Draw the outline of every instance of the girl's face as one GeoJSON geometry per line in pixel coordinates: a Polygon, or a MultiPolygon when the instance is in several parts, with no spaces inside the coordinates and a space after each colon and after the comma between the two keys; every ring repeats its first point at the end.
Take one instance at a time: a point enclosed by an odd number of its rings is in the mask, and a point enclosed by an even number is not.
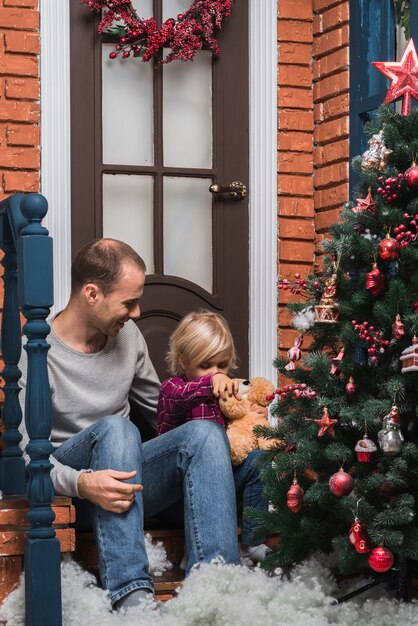
{"type": "Polygon", "coordinates": [[[180,358],[180,363],[184,371],[184,375],[188,381],[207,375],[213,374],[218,371],[227,375],[230,367],[231,356],[230,351],[227,349],[218,353],[202,362],[192,366],[180,358]]]}

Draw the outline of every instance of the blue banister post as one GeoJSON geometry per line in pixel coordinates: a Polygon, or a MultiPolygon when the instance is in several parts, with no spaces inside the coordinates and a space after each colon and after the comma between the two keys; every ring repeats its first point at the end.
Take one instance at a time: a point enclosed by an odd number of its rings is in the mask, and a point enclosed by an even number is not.
{"type": "Polygon", "coordinates": [[[17,275],[17,254],[7,213],[0,217],[2,224],[0,239],[0,244],[4,252],[2,263],[4,267],[4,299],[1,336],[2,354],[5,366],[1,374],[5,383],[4,392],[5,396],[2,416],[5,429],[3,436],[3,441],[5,445],[0,462],[0,488],[4,495],[22,495],[26,494],[25,473],[25,464],[19,444],[22,438],[18,429],[22,418],[22,413],[18,397],[20,389],[18,383],[21,374],[18,365],[21,352],[21,327],[18,300],[17,275]]]}
{"type": "Polygon", "coordinates": [[[47,353],[49,345],[46,340],[50,328],[46,320],[53,302],[53,269],[52,240],[41,222],[47,211],[47,200],[39,194],[28,194],[22,198],[21,211],[29,224],[20,229],[18,241],[19,296],[22,309],[27,321],[23,328],[27,341],[25,348],[28,358],[27,382],[25,406],[25,419],[29,440],[26,450],[30,457],[28,495],[30,510],[28,517],[31,525],[25,547],[25,626],[62,626],[60,555],[60,547],[52,525],[55,516],[50,505],[54,494],[50,474],[51,465],[49,457],[53,450],[50,440],[52,412],[47,366],[47,353]]]}

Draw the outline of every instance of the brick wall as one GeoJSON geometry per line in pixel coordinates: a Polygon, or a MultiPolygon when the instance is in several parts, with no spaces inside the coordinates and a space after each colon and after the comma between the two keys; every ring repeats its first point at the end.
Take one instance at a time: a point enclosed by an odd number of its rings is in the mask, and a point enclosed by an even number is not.
{"type": "MultiPolygon", "coordinates": [[[[280,278],[294,279],[296,271],[303,276],[320,267],[320,241],[327,233],[330,224],[336,221],[342,204],[348,199],[348,138],[349,74],[348,70],[349,0],[281,0],[278,4],[278,124],[278,165],[279,241],[278,270],[280,278]]],[[[285,306],[293,296],[287,291],[279,291],[279,348],[284,355],[298,333],[290,327],[291,316],[285,306]]],[[[308,338],[304,339],[303,349],[309,348],[308,338]]]]}
{"type": "MultiPolygon", "coordinates": [[[[39,191],[40,163],[40,131],[39,126],[40,116],[39,93],[40,89],[39,76],[39,23],[38,0],[0,0],[0,200],[14,192],[26,192],[39,191]]],[[[0,313],[3,299],[3,283],[0,279],[0,313]]],[[[0,361],[0,371],[4,365],[0,361]]],[[[0,274],[4,269],[0,265],[0,274]]]]}

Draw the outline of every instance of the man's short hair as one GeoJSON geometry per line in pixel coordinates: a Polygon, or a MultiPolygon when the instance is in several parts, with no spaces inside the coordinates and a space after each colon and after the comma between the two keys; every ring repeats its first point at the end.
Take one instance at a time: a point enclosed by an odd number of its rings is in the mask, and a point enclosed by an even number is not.
{"type": "Polygon", "coordinates": [[[95,239],[83,247],[77,254],[72,263],[71,272],[71,295],[75,295],[85,285],[89,283],[97,284],[105,295],[109,295],[112,291],[122,272],[122,267],[124,263],[130,263],[138,267],[141,271],[146,272],[146,266],[143,260],[132,247],[121,241],[107,238],[105,239],[95,239]]]}

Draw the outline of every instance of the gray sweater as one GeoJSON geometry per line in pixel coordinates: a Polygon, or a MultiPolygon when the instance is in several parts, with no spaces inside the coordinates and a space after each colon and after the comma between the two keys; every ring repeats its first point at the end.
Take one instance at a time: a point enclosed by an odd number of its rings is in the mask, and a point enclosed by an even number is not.
{"type": "MultiPolygon", "coordinates": [[[[137,404],[144,419],[156,427],[156,412],[160,383],[149,356],[145,340],[134,322],[129,320],[115,337],[109,337],[103,349],[96,353],[81,353],[71,348],[58,338],[52,329],[46,340],[52,345],[48,353],[48,374],[51,391],[52,409],[52,420],[51,443],[55,449],[77,432],[93,424],[100,418],[111,415],[119,415],[129,418],[129,399],[137,404]]],[[[51,476],[56,494],[78,497],[77,482],[80,475],[84,470],[76,470],[60,463],[51,456],[52,469],[51,476]]],[[[19,395],[23,414],[25,396],[27,365],[27,351],[23,350],[19,365],[22,375],[19,384],[22,390],[19,395]]],[[[23,419],[21,429],[23,437],[21,447],[25,451],[28,437],[23,419]]]]}

